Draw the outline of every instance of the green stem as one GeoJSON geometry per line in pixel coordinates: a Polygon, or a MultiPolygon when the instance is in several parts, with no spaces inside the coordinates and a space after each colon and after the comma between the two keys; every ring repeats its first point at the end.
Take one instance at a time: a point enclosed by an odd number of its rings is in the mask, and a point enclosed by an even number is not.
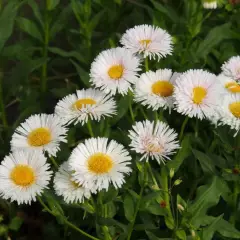
{"type": "Polygon", "coordinates": [[[139,199],[137,204],[133,218],[133,219],[129,227],[128,233],[127,240],[130,240],[131,238],[131,237],[135,223],[136,219],[141,203],[146,183],[147,169],[147,163],[145,163],[144,170],[144,182],[141,187],[139,195],[139,199]]]}
{"type": "Polygon", "coordinates": [[[87,126],[89,133],[91,137],[94,137],[94,134],[92,129],[91,120],[89,119],[87,123],[87,126]]]}
{"type": "MultiPolygon", "coordinates": [[[[85,232],[76,226],[72,223],[67,220],[68,219],[63,218],[63,220],[67,226],[68,226],[85,236],[91,239],[96,240],[101,240],[99,239],[94,237],[85,232]]],[[[44,210],[45,210],[49,213],[55,217],[56,217],[54,212],[49,209],[48,207],[43,201],[40,196],[37,196],[37,198],[39,202],[44,208],[44,210]]]]}
{"type": "Polygon", "coordinates": [[[141,107],[143,106],[140,106],[140,110],[145,119],[149,119],[148,118],[143,108],[141,107]]]}
{"type": "MultiPolygon", "coordinates": [[[[103,204],[102,199],[100,193],[98,196],[98,212],[97,214],[105,218],[107,217],[107,211],[104,210],[106,210],[103,204]]],[[[104,235],[104,239],[107,240],[112,240],[111,235],[110,235],[108,227],[104,225],[101,225],[101,228],[104,235]]]]}
{"type": "Polygon", "coordinates": [[[235,227],[236,219],[237,206],[238,200],[237,202],[238,198],[238,192],[239,194],[238,184],[236,181],[234,184],[233,198],[232,201],[233,208],[233,212],[230,218],[230,223],[232,223],[235,227]]]}
{"type": "Polygon", "coordinates": [[[164,109],[162,108],[160,108],[159,119],[158,117],[159,120],[164,122],[164,117],[163,113],[164,109]]]}
{"type": "Polygon", "coordinates": [[[154,114],[155,116],[155,120],[157,123],[158,119],[158,112],[157,111],[153,112],[156,114],[154,114]]]}
{"type": "Polygon", "coordinates": [[[135,118],[132,107],[132,97],[131,93],[129,94],[131,98],[129,101],[129,109],[132,121],[134,122],[135,120],[135,118]]]}
{"type": "Polygon", "coordinates": [[[130,240],[131,238],[131,237],[133,230],[135,222],[140,206],[143,195],[144,187],[145,189],[145,184],[143,184],[141,188],[139,196],[139,200],[136,207],[134,215],[133,220],[130,225],[128,233],[127,240],[130,240]]]}
{"type": "Polygon", "coordinates": [[[195,132],[195,136],[197,139],[198,135],[199,123],[199,122],[198,118],[196,118],[195,132]]]}
{"type": "Polygon", "coordinates": [[[149,162],[147,162],[147,164],[151,177],[154,184],[154,185],[158,187],[158,184],[156,179],[153,173],[151,166],[149,162]]]}
{"type": "Polygon", "coordinates": [[[188,116],[186,116],[183,123],[182,124],[180,133],[179,137],[180,141],[182,140],[185,128],[187,123],[189,119],[188,116]]]}
{"type": "Polygon", "coordinates": [[[3,95],[2,82],[2,73],[0,73],[1,74],[0,77],[0,102],[1,116],[3,125],[5,129],[9,126],[8,125],[6,115],[5,107],[3,99],[3,95]]]}
{"type": "Polygon", "coordinates": [[[59,166],[58,165],[55,159],[53,158],[55,157],[50,156],[50,158],[55,168],[58,169],[59,166]]]}
{"type": "Polygon", "coordinates": [[[168,213],[168,216],[170,222],[171,220],[173,225],[174,225],[174,221],[171,209],[169,188],[168,183],[168,178],[167,171],[165,167],[162,167],[161,172],[161,184],[162,188],[164,191],[164,200],[167,204],[166,209],[168,213]]]}
{"type": "Polygon", "coordinates": [[[44,40],[43,53],[43,57],[45,60],[45,62],[42,67],[41,85],[41,88],[43,93],[46,92],[47,84],[47,58],[48,54],[49,36],[49,20],[48,16],[47,3],[48,1],[46,0],[45,18],[44,19],[44,40]]]}
{"type": "Polygon", "coordinates": [[[149,69],[148,57],[146,57],[145,60],[145,70],[146,72],[150,70],[149,69]]]}

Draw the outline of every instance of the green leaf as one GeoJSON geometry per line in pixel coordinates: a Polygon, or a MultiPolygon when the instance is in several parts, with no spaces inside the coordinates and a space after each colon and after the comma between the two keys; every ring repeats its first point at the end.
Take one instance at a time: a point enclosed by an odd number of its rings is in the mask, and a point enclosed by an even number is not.
{"type": "Polygon", "coordinates": [[[240,231],[239,231],[231,224],[225,220],[223,219],[222,218],[218,224],[217,231],[223,236],[229,238],[233,238],[240,239],[240,231]]]}
{"type": "Polygon", "coordinates": [[[47,0],[47,10],[51,11],[52,10],[59,4],[60,0],[47,0]]]}
{"type": "Polygon", "coordinates": [[[176,232],[176,236],[180,239],[182,240],[186,240],[187,238],[185,231],[181,229],[178,229],[176,232]]]}
{"type": "Polygon", "coordinates": [[[70,60],[75,67],[77,71],[80,78],[86,87],[90,87],[89,75],[88,72],[85,71],[79,64],[72,60],[70,60]]]}
{"type": "Polygon", "coordinates": [[[111,226],[117,226],[122,229],[126,234],[127,230],[127,226],[112,218],[107,218],[99,217],[99,221],[102,225],[111,226]]]}
{"type": "Polygon", "coordinates": [[[155,202],[152,203],[148,205],[147,205],[145,209],[152,214],[155,215],[165,216],[167,214],[167,210],[166,209],[161,207],[159,203],[155,202]]]}
{"type": "Polygon", "coordinates": [[[14,231],[18,231],[20,228],[23,222],[23,219],[19,217],[15,216],[17,217],[14,217],[11,221],[9,225],[9,229],[14,231]]]}
{"type": "Polygon", "coordinates": [[[54,22],[50,30],[50,34],[51,38],[54,38],[56,34],[62,30],[66,25],[66,24],[68,21],[70,14],[72,14],[71,6],[69,5],[65,7],[64,8],[59,14],[58,17],[54,22]]]}
{"type": "Polygon", "coordinates": [[[117,196],[118,194],[118,190],[113,187],[111,187],[107,190],[109,191],[103,192],[102,190],[102,198],[103,204],[113,201],[117,196]]]}
{"type": "Polygon", "coordinates": [[[18,4],[18,0],[10,0],[12,1],[8,1],[8,3],[4,8],[1,13],[0,18],[0,31],[1,35],[0,40],[0,51],[1,51],[9,37],[11,36],[13,29],[14,24],[18,9],[20,5],[18,4]]]}
{"type": "Polygon", "coordinates": [[[152,3],[156,9],[160,12],[165,15],[175,23],[179,23],[180,21],[180,20],[177,14],[174,9],[166,5],[161,4],[159,1],[151,0],[152,3]]]}
{"type": "Polygon", "coordinates": [[[79,61],[84,63],[85,61],[84,57],[79,52],[75,51],[66,51],[59,48],[53,47],[49,47],[48,49],[49,51],[62,57],[65,57],[69,58],[73,57],[77,59],[79,61]]]}
{"type": "Polygon", "coordinates": [[[160,238],[156,236],[151,232],[150,231],[146,231],[147,237],[148,235],[149,240],[175,240],[171,238],[160,238]]]}
{"type": "Polygon", "coordinates": [[[215,176],[214,178],[213,176],[212,182],[206,185],[199,187],[197,191],[197,195],[196,199],[193,204],[188,207],[188,211],[192,216],[191,220],[190,221],[193,226],[198,227],[200,226],[202,222],[200,217],[206,215],[208,209],[218,203],[220,196],[229,192],[229,189],[226,183],[221,179],[215,176]]]}
{"type": "Polygon", "coordinates": [[[207,240],[211,240],[213,236],[213,235],[215,232],[219,227],[219,223],[221,220],[223,216],[223,215],[218,216],[220,217],[215,218],[213,222],[207,227],[203,229],[202,238],[202,239],[207,240]]]}
{"type": "Polygon", "coordinates": [[[110,121],[111,125],[114,125],[115,124],[126,115],[128,111],[129,101],[131,101],[131,96],[127,95],[124,96],[119,100],[117,105],[118,107],[117,111],[118,113],[113,119],[112,117],[110,121]]]}
{"type": "Polygon", "coordinates": [[[168,163],[166,164],[169,170],[169,172],[172,167],[176,173],[177,171],[185,159],[190,155],[191,151],[191,137],[190,135],[186,135],[183,139],[183,140],[181,144],[181,148],[176,155],[172,161],[168,161],[168,163]]]}
{"type": "Polygon", "coordinates": [[[129,194],[127,194],[124,199],[124,211],[126,219],[130,222],[132,222],[134,218],[135,206],[134,208],[135,204],[131,195],[129,194]]]}
{"type": "Polygon", "coordinates": [[[28,34],[34,38],[42,42],[43,40],[43,39],[42,35],[34,22],[30,20],[23,17],[18,17],[17,19],[17,23],[20,29],[24,32],[28,34]]]}
{"type": "Polygon", "coordinates": [[[207,156],[209,155],[204,154],[204,153],[197,150],[195,150],[193,149],[192,151],[194,155],[199,161],[203,171],[207,174],[211,175],[214,174],[215,176],[215,168],[213,164],[213,161],[207,156]]]}
{"type": "Polygon", "coordinates": [[[30,7],[31,7],[33,12],[35,16],[42,28],[43,30],[44,26],[44,25],[41,13],[39,9],[39,5],[37,4],[35,0],[29,0],[28,3],[30,7]]]}
{"type": "Polygon", "coordinates": [[[200,44],[196,52],[196,56],[199,58],[203,58],[207,56],[207,55],[210,51],[224,40],[234,38],[233,32],[231,29],[231,23],[226,23],[224,24],[219,26],[219,25],[211,29],[205,39],[200,44]]]}

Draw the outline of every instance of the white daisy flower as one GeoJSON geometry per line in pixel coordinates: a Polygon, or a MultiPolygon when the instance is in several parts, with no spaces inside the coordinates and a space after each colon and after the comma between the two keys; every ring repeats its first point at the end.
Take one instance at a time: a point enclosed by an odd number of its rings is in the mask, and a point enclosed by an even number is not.
{"type": "Polygon", "coordinates": [[[108,189],[111,182],[115,188],[120,188],[125,181],[123,175],[131,173],[131,168],[127,166],[131,164],[131,158],[127,150],[120,144],[113,140],[112,139],[109,143],[107,138],[91,138],[82,143],[80,143],[73,151],[69,159],[69,165],[71,170],[74,171],[73,176],[73,180],[85,187],[89,189],[93,192],[97,190],[108,189]]]}
{"type": "Polygon", "coordinates": [[[176,80],[175,90],[174,95],[175,99],[176,109],[179,113],[181,113],[190,117],[196,117],[200,119],[207,118],[211,118],[216,112],[219,105],[220,94],[222,93],[222,88],[217,79],[215,75],[206,71],[200,70],[190,70],[180,75],[176,80]]]}
{"type": "Polygon", "coordinates": [[[37,195],[40,195],[47,186],[50,180],[52,173],[49,169],[50,169],[50,165],[46,163],[46,158],[42,153],[35,151],[31,152],[25,151],[16,151],[9,155],[5,157],[0,166],[0,188],[1,196],[5,199],[10,199],[10,201],[17,201],[18,205],[24,203],[29,204],[33,201],[37,201],[36,200],[37,195]]]}
{"type": "Polygon", "coordinates": [[[160,108],[166,109],[167,108],[171,109],[173,106],[173,99],[174,85],[176,77],[179,74],[173,74],[171,69],[160,69],[155,72],[151,71],[142,74],[138,80],[135,86],[135,94],[134,98],[136,102],[141,102],[144,106],[148,106],[148,108],[153,108],[153,110],[157,110],[160,108]]]}
{"type": "Polygon", "coordinates": [[[203,0],[203,7],[206,9],[216,9],[217,7],[217,1],[215,0],[203,0]]]}
{"type": "Polygon", "coordinates": [[[128,90],[132,90],[131,85],[136,82],[138,74],[137,73],[140,69],[139,67],[140,63],[140,59],[133,55],[129,50],[123,48],[114,48],[106,50],[100,53],[95,59],[91,66],[90,75],[90,80],[93,84],[95,86],[99,88],[105,92],[114,95],[118,92],[124,96],[128,91],[128,90]]]}
{"type": "Polygon", "coordinates": [[[56,156],[57,151],[60,150],[59,146],[61,142],[67,142],[66,137],[67,129],[62,125],[62,121],[58,116],[51,114],[52,115],[42,114],[37,114],[31,116],[15,130],[15,132],[12,137],[11,146],[12,150],[33,150],[46,151],[49,155],[56,156]]]}
{"type": "Polygon", "coordinates": [[[237,82],[231,78],[226,76],[222,73],[217,77],[220,82],[222,85],[225,91],[223,92],[226,94],[240,94],[240,83],[237,82]]]}
{"type": "Polygon", "coordinates": [[[240,95],[232,94],[230,95],[226,95],[224,98],[221,109],[221,121],[220,125],[221,125],[225,124],[230,126],[231,129],[235,129],[238,132],[240,129],[240,95]]]}
{"type": "Polygon", "coordinates": [[[155,122],[151,122],[148,120],[142,122],[138,122],[133,126],[133,130],[129,130],[129,136],[131,140],[130,146],[132,150],[142,155],[140,161],[144,159],[149,160],[149,158],[153,160],[154,158],[160,165],[161,161],[163,164],[166,160],[170,160],[169,155],[172,155],[176,150],[180,148],[179,142],[180,141],[176,140],[177,136],[176,132],[172,129],[165,123],[160,121],[155,122]]]}
{"type": "Polygon", "coordinates": [[[100,119],[105,117],[109,117],[116,114],[116,104],[113,98],[109,95],[107,95],[99,90],[93,89],[86,89],[81,90],[77,90],[76,94],[71,94],[65,97],[57,103],[55,110],[56,115],[57,115],[67,123],[69,124],[73,122],[76,124],[80,122],[82,124],[87,123],[88,119],[100,121],[100,119]]]}
{"type": "Polygon", "coordinates": [[[66,203],[83,202],[85,198],[89,199],[91,195],[90,190],[85,188],[81,186],[72,179],[72,173],[69,168],[69,164],[68,162],[64,162],[60,167],[54,178],[54,187],[55,191],[58,196],[63,196],[64,200],[66,203]]]}
{"type": "Polygon", "coordinates": [[[149,25],[140,25],[127,30],[125,34],[122,37],[120,41],[124,48],[129,49],[132,53],[136,53],[143,54],[144,58],[149,57],[151,60],[151,58],[155,59],[157,57],[159,61],[162,58],[172,54],[173,49],[172,44],[172,37],[164,30],[158,27],[149,25]]]}
{"type": "Polygon", "coordinates": [[[221,67],[224,74],[225,75],[233,79],[234,80],[239,81],[240,83],[240,56],[235,56],[231,58],[226,62],[221,66],[223,67],[221,67]]]}

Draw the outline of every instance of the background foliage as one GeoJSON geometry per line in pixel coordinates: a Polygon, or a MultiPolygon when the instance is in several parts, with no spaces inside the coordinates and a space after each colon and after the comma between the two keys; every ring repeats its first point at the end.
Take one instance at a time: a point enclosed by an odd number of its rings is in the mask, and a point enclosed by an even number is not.
{"type": "MultiPolygon", "coordinates": [[[[220,65],[230,57],[240,53],[240,8],[236,1],[220,0],[218,10],[203,10],[201,0],[82,0],[48,0],[44,1],[30,0],[0,0],[0,8],[0,100],[1,114],[0,137],[1,146],[0,150],[1,160],[10,151],[9,141],[14,130],[25,118],[34,113],[52,113],[56,102],[61,98],[77,89],[89,87],[89,72],[90,64],[98,53],[105,49],[117,46],[120,36],[129,28],[139,24],[153,24],[165,29],[174,37],[174,54],[158,63],[150,62],[150,69],[169,68],[179,72],[192,68],[204,68],[217,74],[220,70],[220,65]]],[[[159,190],[149,174],[148,185],[154,191],[146,190],[140,205],[132,239],[149,239],[153,240],[166,239],[240,239],[240,209],[238,196],[240,192],[239,184],[240,162],[240,134],[235,139],[227,127],[215,130],[206,122],[201,122],[196,132],[194,120],[191,119],[182,140],[182,148],[170,163],[161,168],[153,163],[155,176],[162,190],[159,190]],[[181,178],[181,184],[172,188],[170,196],[166,193],[175,180],[181,178]],[[175,176],[171,180],[168,176],[171,168],[175,169],[175,176]],[[177,209],[178,203],[183,207],[184,211],[177,209]],[[168,215],[171,207],[173,216],[168,215]]],[[[86,239],[64,225],[61,219],[62,213],[87,232],[93,235],[101,236],[99,229],[95,230],[93,211],[89,205],[66,205],[61,199],[57,199],[60,205],[56,205],[56,199],[49,190],[46,194],[46,200],[58,217],[56,219],[42,211],[38,203],[20,207],[2,200],[0,202],[0,238],[21,239],[86,239]]],[[[108,210],[106,216],[101,216],[99,222],[107,226],[115,239],[126,239],[126,234],[134,216],[134,210],[139,197],[140,186],[142,182],[142,166],[140,162],[124,187],[118,192],[112,188],[108,193],[103,193],[104,205],[108,210]]],[[[118,97],[118,116],[112,120],[93,125],[95,134],[112,138],[128,146],[130,140],[125,136],[133,123],[126,105],[131,101],[130,96],[118,97]]],[[[79,126],[69,132],[68,144],[63,146],[58,158],[59,163],[65,161],[76,144],[89,136],[87,128],[79,126]]],[[[181,115],[169,115],[165,112],[164,117],[170,125],[179,132],[184,119],[181,115]]],[[[134,105],[134,114],[137,120],[145,119],[136,105],[134,105]]],[[[155,118],[150,109],[147,113],[150,119],[155,118]]],[[[135,161],[138,157],[133,155],[135,161]]]]}

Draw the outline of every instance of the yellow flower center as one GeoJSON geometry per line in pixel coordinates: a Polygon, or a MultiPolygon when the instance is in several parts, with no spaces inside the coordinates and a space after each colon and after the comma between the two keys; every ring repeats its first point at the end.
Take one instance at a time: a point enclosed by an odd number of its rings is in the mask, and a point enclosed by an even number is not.
{"type": "Polygon", "coordinates": [[[147,47],[152,41],[149,39],[142,39],[144,40],[140,40],[139,43],[144,46],[147,47]]]}
{"type": "Polygon", "coordinates": [[[47,128],[45,128],[41,127],[43,128],[38,128],[29,133],[27,140],[29,145],[37,147],[38,146],[42,146],[48,144],[51,140],[51,133],[49,129],[47,128]]]}
{"type": "Polygon", "coordinates": [[[234,82],[230,82],[226,84],[225,83],[225,88],[227,88],[230,92],[235,93],[240,93],[240,85],[238,83],[234,82]]]}
{"type": "Polygon", "coordinates": [[[108,73],[108,74],[110,78],[118,80],[118,79],[122,77],[124,69],[122,65],[113,65],[113,66],[109,68],[108,73]]]}
{"type": "Polygon", "coordinates": [[[240,118],[240,101],[236,102],[229,104],[229,109],[233,115],[237,118],[240,118]]]}
{"type": "Polygon", "coordinates": [[[206,96],[207,94],[207,90],[205,88],[201,87],[195,87],[193,90],[193,95],[192,99],[195,104],[201,104],[203,100],[206,96]]]}
{"type": "Polygon", "coordinates": [[[11,172],[10,175],[11,180],[17,185],[25,187],[28,186],[32,185],[35,181],[35,177],[33,169],[27,165],[16,165],[11,172]]]}
{"type": "Polygon", "coordinates": [[[101,153],[97,153],[88,158],[88,167],[89,171],[90,171],[97,174],[102,174],[107,173],[112,169],[113,165],[113,161],[108,155],[101,153]]]}
{"type": "Polygon", "coordinates": [[[147,145],[147,149],[146,150],[150,152],[158,152],[159,153],[163,151],[161,150],[163,150],[161,146],[153,143],[151,143],[147,145]]]}
{"type": "Polygon", "coordinates": [[[94,99],[88,98],[83,98],[85,99],[80,99],[75,102],[72,106],[73,109],[75,109],[79,110],[83,108],[83,106],[88,105],[92,105],[96,104],[96,101],[94,99]]]}
{"type": "Polygon", "coordinates": [[[168,81],[159,81],[155,82],[152,86],[152,93],[153,93],[162,97],[168,97],[172,95],[173,94],[173,90],[174,88],[172,84],[168,81]]]}

